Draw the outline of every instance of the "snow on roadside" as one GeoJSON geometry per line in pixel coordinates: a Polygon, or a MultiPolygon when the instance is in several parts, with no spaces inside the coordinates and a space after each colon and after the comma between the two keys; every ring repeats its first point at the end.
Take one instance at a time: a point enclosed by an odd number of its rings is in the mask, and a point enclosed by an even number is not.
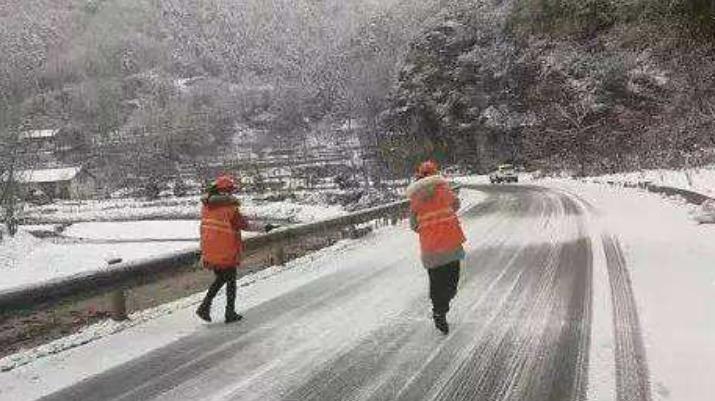
{"type": "Polygon", "coordinates": [[[144,201],[136,199],[120,199],[77,201],[61,201],[47,205],[37,206],[27,205],[21,214],[21,218],[58,223],[70,222],[79,220],[86,221],[102,221],[140,219],[150,218],[156,216],[171,214],[179,216],[196,215],[199,204],[199,198],[195,196],[183,198],[163,199],[155,201],[144,201]]]}
{"type": "Polygon", "coordinates": [[[475,176],[461,176],[449,177],[452,181],[458,184],[465,185],[485,185],[489,184],[489,179],[487,175],[479,175],[475,176]]]}
{"type": "Polygon", "coordinates": [[[22,231],[10,242],[3,242],[0,248],[0,290],[45,281],[59,277],[68,276],[81,272],[107,268],[109,259],[120,258],[126,261],[156,256],[176,251],[195,249],[199,241],[183,242],[160,242],[116,244],[64,244],[42,243],[22,231]]]}
{"type": "Polygon", "coordinates": [[[295,203],[286,201],[281,202],[268,202],[264,204],[246,204],[242,207],[242,211],[248,216],[252,216],[255,218],[265,220],[284,220],[304,223],[337,217],[347,213],[340,206],[308,205],[295,203]]]}
{"type": "Polygon", "coordinates": [[[94,239],[128,240],[145,239],[167,239],[171,240],[180,239],[193,239],[198,240],[200,228],[200,220],[155,221],[149,220],[148,221],[128,222],[97,222],[79,223],[69,226],[63,233],[64,236],[77,238],[94,239]]]}
{"type": "MultiPolygon", "coordinates": [[[[154,201],[145,201],[134,199],[116,199],[96,201],[65,201],[42,206],[34,206],[28,207],[22,212],[21,217],[33,221],[40,221],[50,223],[64,223],[78,221],[155,220],[168,218],[185,219],[198,219],[200,211],[200,200],[198,196],[162,199],[154,201]]],[[[278,202],[256,202],[249,198],[241,198],[243,214],[264,220],[281,220],[297,222],[307,222],[336,216],[346,213],[338,206],[301,204],[285,200],[278,202]]]]}
{"type": "Polygon", "coordinates": [[[670,199],[640,190],[568,181],[549,181],[542,182],[546,185],[565,189],[578,195],[596,207],[601,213],[601,222],[607,230],[618,237],[623,247],[639,312],[651,377],[654,400],[707,400],[715,391],[715,385],[711,378],[715,365],[715,267],[715,227],[696,224],[689,219],[690,208],[677,199],[670,199]]]}
{"type": "Polygon", "coordinates": [[[643,182],[649,182],[656,185],[662,186],[666,186],[694,191],[711,196],[715,196],[715,165],[711,165],[698,168],[675,170],[667,170],[663,169],[653,170],[646,170],[623,173],[611,174],[588,178],[587,179],[605,182],[609,181],[624,184],[637,184],[643,182]]]}
{"type": "MultiPolygon", "coordinates": [[[[131,314],[129,321],[117,322],[109,319],[86,327],[77,333],[34,348],[11,355],[0,359],[0,371],[5,372],[27,364],[39,359],[98,340],[102,338],[140,325],[152,320],[169,315],[194,306],[201,302],[204,293],[199,293],[182,299],[153,308],[131,314]]],[[[332,246],[289,262],[283,266],[274,266],[243,277],[236,282],[239,288],[249,286],[263,280],[267,280],[285,271],[307,269],[311,263],[324,260],[328,256],[343,252],[356,247],[358,242],[345,240],[337,243],[332,246]]],[[[277,296],[292,287],[287,287],[271,295],[277,296]]],[[[218,314],[215,319],[220,320],[218,314]]],[[[224,301],[219,299],[218,304],[224,301]]]]}
{"type": "MultiPolygon", "coordinates": [[[[453,182],[463,185],[490,185],[489,176],[487,175],[476,175],[472,176],[460,176],[450,177],[453,182]]],[[[519,183],[535,181],[534,180],[535,173],[520,172],[518,173],[519,183]]]]}
{"type": "Polygon", "coordinates": [[[46,224],[42,225],[25,225],[19,226],[19,229],[27,232],[40,231],[53,232],[55,231],[57,226],[52,224],[46,224]]]}
{"type": "Polygon", "coordinates": [[[461,213],[484,201],[488,196],[486,193],[475,190],[463,189],[459,191],[459,196],[461,204],[461,213]]]}
{"type": "Polygon", "coordinates": [[[4,232],[0,232],[0,236],[4,239],[0,243],[0,271],[4,272],[2,281],[0,281],[0,287],[2,287],[7,278],[6,276],[7,270],[13,270],[17,268],[18,261],[22,259],[29,249],[33,249],[42,242],[24,230],[19,230],[15,236],[11,237],[4,232]]]}

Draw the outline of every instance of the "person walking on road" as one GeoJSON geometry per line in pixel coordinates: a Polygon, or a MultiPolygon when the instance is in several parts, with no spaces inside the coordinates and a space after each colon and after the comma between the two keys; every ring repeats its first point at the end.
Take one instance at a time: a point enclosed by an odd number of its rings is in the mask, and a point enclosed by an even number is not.
{"type": "Polygon", "coordinates": [[[410,218],[411,228],[419,234],[422,262],[429,275],[429,293],[433,307],[433,317],[436,328],[445,334],[449,334],[449,327],[446,316],[450,308],[450,302],[456,296],[460,273],[460,261],[466,257],[463,245],[466,240],[457,215],[460,205],[459,199],[451,189],[448,182],[438,174],[438,165],[432,161],[426,161],[419,166],[417,172],[417,180],[407,188],[406,195],[410,201],[410,218]]]}
{"type": "Polygon", "coordinates": [[[196,313],[203,321],[211,322],[211,316],[210,312],[213,299],[221,288],[226,285],[225,323],[240,321],[243,317],[235,311],[237,269],[240,263],[242,248],[241,230],[259,231],[263,230],[268,231],[275,227],[269,224],[264,227],[259,227],[255,224],[250,223],[241,213],[239,208],[240,202],[233,194],[236,189],[235,181],[230,176],[221,175],[209,187],[207,193],[202,196],[201,241],[201,251],[202,263],[204,268],[214,271],[215,278],[196,313]]]}

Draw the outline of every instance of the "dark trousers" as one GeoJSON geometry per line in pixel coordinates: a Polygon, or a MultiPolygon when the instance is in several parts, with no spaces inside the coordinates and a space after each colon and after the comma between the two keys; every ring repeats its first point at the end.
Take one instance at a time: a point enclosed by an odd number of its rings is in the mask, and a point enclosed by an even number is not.
{"type": "Polygon", "coordinates": [[[430,286],[430,296],[433,306],[433,313],[436,315],[445,315],[449,310],[451,301],[456,295],[459,280],[460,270],[460,261],[456,261],[434,268],[428,269],[430,286]]]}
{"type": "Polygon", "coordinates": [[[210,308],[211,303],[223,285],[226,284],[226,313],[235,312],[236,287],[237,269],[233,268],[234,269],[214,270],[215,278],[209,289],[203,302],[204,307],[210,308]]]}

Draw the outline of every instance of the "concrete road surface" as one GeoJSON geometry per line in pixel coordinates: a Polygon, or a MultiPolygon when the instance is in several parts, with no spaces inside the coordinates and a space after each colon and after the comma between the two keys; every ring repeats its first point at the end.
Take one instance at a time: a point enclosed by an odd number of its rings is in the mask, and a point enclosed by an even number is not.
{"type": "MultiPolygon", "coordinates": [[[[470,244],[458,296],[448,317],[453,331],[445,337],[432,326],[426,276],[414,258],[387,258],[396,247],[414,244],[376,244],[374,255],[359,269],[342,270],[244,312],[245,320],[233,326],[218,324],[126,364],[51,395],[44,400],[400,400],[510,400],[533,401],[582,400],[588,399],[593,295],[593,235],[589,235],[588,205],[575,197],[539,187],[521,186],[487,186],[478,188],[490,194],[486,201],[467,211],[462,218],[470,244]]],[[[647,368],[630,284],[618,241],[604,234],[597,245],[605,252],[613,313],[611,317],[615,342],[613,400],[650,400],[647,368]]]]}

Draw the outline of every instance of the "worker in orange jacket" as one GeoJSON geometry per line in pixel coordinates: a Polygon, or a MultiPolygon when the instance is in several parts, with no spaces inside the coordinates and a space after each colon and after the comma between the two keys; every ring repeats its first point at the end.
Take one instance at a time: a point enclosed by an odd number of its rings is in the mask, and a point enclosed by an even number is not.
{"type": "MultiPolygon", "coordinates": [[[[215,279],[211,285],[203,301],[196,312],[199,317],[206,321],[212,321],[210,312],[212,302],[218,292],[225,283],[226,287],[226,296],[225,323],[240,321],[243,317],[235,312],[237,269],[239,265],[243,246],[241,235],[241,230],[261,231],[261,228],[249,222],[240,212],[238,199],[232,195],[236,188],[235,182],[230,176],[222,175],[209,187],[208,193],[202,196],[201,245],[202,264],[204,268],[214,271],[215,279]]],[[[262,228],[268,232],[275,227],[269,224],[262,228]]]]}
{"type": "Polygon", "coordinates": [[[411,214],[410,219],[412,229],[419,234],[422,261],[429,274],[430,296],[433,306],[433,317],[436,328],[446,335],[449,331],[446,315],[450,308],[450,303],[456,294],[460,272],[460,261],[466,257],[463,244],[466,240],[456,213],[460,206],[459,198],[454,194],[446,180],[438,175],[438,165],[432,161],[426,161],[419,166],[417,172],[418,180],[407,188],[406,194],[410,201],[411,214]]]}

